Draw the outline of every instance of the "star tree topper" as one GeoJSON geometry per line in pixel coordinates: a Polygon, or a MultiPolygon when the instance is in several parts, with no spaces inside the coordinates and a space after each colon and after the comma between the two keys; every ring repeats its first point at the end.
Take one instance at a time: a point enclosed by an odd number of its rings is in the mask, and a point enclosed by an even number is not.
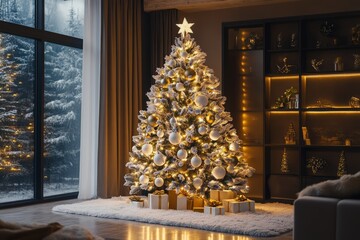
{"type": "Polygon", "coordinates": [[[186,33],[193,33],[191,29],[191,27],[195,24],[193,23],[188,23],[186,19],[187,18],[184,18],[182,24],[175,24],[180,28],[178,32],[179,33],[181,33],[182,37],[185,37],[186,33]]]}

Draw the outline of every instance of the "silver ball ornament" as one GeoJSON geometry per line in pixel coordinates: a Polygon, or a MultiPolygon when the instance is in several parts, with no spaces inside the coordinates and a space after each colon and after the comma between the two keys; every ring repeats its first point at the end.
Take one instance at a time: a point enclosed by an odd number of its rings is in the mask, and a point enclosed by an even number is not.
{"type": "Polygon", "coordinates": [[[185,191],[189,191],[191,189],[189,185],[187,184],[186,185],[185,184],[183,188],[185,191]]]}
{"type": "Polygon", "coordinates": [[[215,167],[212,171],[212,174],[215,178],[219,180],[224,178],[226,174],[226,170],[221,166],[219,166],[215,167]]]}
{"type": "Polygon", "coordinates": [[[141,175],[139,178],[140,185],[141,184],[147,184],[149,181],[149,177],[145,175],[141,175]]]}
{"type": "Polygon", "coordinates": [[[202,162],[201,158],[198,156],[196,155],[192,157],[191,160],[191,165],[195,168],[199,167],[200,165],[201,167],[202,162]]]}
{"type": "Polygon", "coordinates": [[[184,84],[182,83],[177,83],[175,87],[177,91],[184,91],[185,89],[184,84]]]}
{"type": "Polygon", "coordinates": [[[157,177],[154,181],[155,186],[160,187],[162,187],[164,183],[164,182],[163,178],[159,177],[157,177]]]}
{"type": "Polygon", "coordinates": [[[194,177],[193,184],[193,185],[196,189],[200,189],[203,183],[203,180],[200,178],[196,177],[195,179],[194,177]]]}
{"type": "Polygon", "coordinates": [[[164,165],[165,164],[166,156],[164,155],[160,152],[158,153],[154,156],[154,161],[155,165],[160,166],[164,165]]]}
{"type": "Polygon", "coordinates": [[[228,165],[227,169],[226,167],[227,172],[231,173],[235,172],[233,171],[235,170],[233,165],[228,165]]]}
{"type": "Polygon", "coordinates": [[[169,136],[169,140],[168,138],[169,142],[173,145],[178,145],[181,141],[181,136],[180,134],[176,132],[172,132],[169,136]]]}
{"type": "Polygon", "coordinates": [[[214,141],[218,140],[220,138],[220,134],[218,130],[212,130],[209,135],[210,139],[214,141]]]}
{"type": "Polygon", "coordinates": [[[238,143],[233,142],[233,144],[232,142],[229,146],[229,150],[232,151],[238,151],[240,147],[238,143]]]}
{"type": "Polygon", "coordinates": [[[205,125],[201,125],[198,129],[198,132],[201,136],[202,135],[206,134],[208,129],[207,128],[205,125]]]}
{"type": "Polygon", "coordinates": [[[208,97],[202,94],[198,94],[195,98],[194,101],[197,107],[204,108],[206,105],[207,107],[208,101],[208,97]]]}
{"type": "Polygon", "coordinates": [[[205,165],[210,165],[211,162],[210,159],[205,159],[204,162],[205,165]]]}
{"type": "Polygon", "coordinates": [[[182,160],[186,159],[188,155],[187,151],[183,149],[180,149],[177,153],[177,157],[182,160]]]}
{"type": "Polygon", "coordinates": [[[144,155],[149,156],[150,156],[153,151],[153,146],[150,144],[144,144],[141,149],[141,151],[142,151],[144,155]]]}
{"type": "Polygon", "coordinates": [[[160,138],[162,138],[164,135],[164,131],[162,130],[158,130],[157,132],[157,136],[160,138]]]}

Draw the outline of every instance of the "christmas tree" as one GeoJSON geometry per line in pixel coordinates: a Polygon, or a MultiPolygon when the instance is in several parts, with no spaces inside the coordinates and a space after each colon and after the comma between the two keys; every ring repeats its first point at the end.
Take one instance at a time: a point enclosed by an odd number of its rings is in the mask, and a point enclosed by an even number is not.
{"type": "Polygon", "coordinates": [[[290,171],[288,167],[288,162],[286,148],[284,148],[281,162],[281,172],[286,173],[288,173],[290,171]]]}
{"type": "Polygon", "coordinates": [[[232,119],[229,113],[225,112],[224,105],[226,99],[218,89],[220,82],[214,75],[212,70],[204,65],[206,55],[190,36],[192,25],[184,19],[183,23],[179,24],[181,36],[176,38],[170,55],[166,56],[164,67],[157,69],[157,75],[153,76],[155,83],[148,94],[147,110],[140,111],[138,129],[138,135],[133,136],[133,146],[129,161],[126,165],[131,171],[125,175],[125,186],[130,186],[130,194],[141,194],[142,190],[150,192],[157,190],[184,190],[192,194],[198,194],[207,197],[210,189],[229,189],[239,193],[248,191],[247,178],[252,176],[255,170],[246,163],[241,148],[242,141],[238,137],[231,123],[232,119]]]}
{"type": "Polygon", "coordinates": [[[339,158],[338,168],[337,172],[337,176],[340,177],[346,174],[347,174],[347,167],[345,155],[344,151],[342,151],[339,158]]]}

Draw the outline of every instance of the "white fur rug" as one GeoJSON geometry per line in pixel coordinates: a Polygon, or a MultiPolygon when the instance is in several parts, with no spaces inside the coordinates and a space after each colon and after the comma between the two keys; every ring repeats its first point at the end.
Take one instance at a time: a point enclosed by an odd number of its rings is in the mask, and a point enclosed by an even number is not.
{"type": "Polygon", "coordinates": [[[58,212],[84,215],[107,218],[135,221],[156,224],[193,228],[212,231],[261,237],[266,237],[275,236],[292,230],[293,226],[293,206],[288,204],[274,203],[268,203],[264,204],[256,203],[256,212],[246,212],[234,214],[232,213],[227,213],[223,216],[213,216],[188,210],[187,211],[165,210],[157,210],[145,208],[137,208],[130,205],[127,198],[123,197],[108,199],[101,199],[91,200],[73,204],[59,205],[54,207],[53,211],[58,212]]]}

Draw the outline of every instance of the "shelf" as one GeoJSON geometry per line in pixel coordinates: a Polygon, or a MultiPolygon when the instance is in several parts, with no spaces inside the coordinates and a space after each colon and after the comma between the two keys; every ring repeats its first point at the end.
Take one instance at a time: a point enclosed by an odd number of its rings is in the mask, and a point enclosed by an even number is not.
{"type": "Polygon", "coordinates": [[[265,52],[272,53],[280,53],[293,52],[297,52],[300,50],[296,48],[290,48],[288,49],[270,49],[265,52]]]}
{"type": "Polygon", "coordinates": [[[268,175],[277,176],[286,176],[299,177],[300,175],[299,174],[287,173],[271,173],[268,175]]]}
{"type": "Polygon", "coordinates": [[[254,143],[243,143],[242,146],[245,147],[262,147],[263,145],[264,144],[254,143]]]}
{"type": "Polygon", "coordinates": [[[278,112],[285,113],[298,113],[299,111],[299,109],[267,109],[264,111],[272,113],[280,113],[278,112]]]}
{"type": "Polygon", "coordinates": [[[281,147],[296,148],[300,146],[297,144],[265,144],[266,147],[281,147]]]}
{"type": "Polygon", "coordinates": [[[325,48],[303,48],[303,51],[328,51],[339,50],[356,49],[360,49],[360,45],[349,45],[344,46],[337,46],[325,48]]]}
{"type": "Polygon", "coordinates": [[[247,52],[257,51],[261,51],[265,50],[262,48],[256,48],[258,49],[229,49],[229,51],[242,52],[247,52]]]}
{"type": "Polygon", "coordinates": [[[347,71],[337,72],[333,71],[329,72],[304,72],[301,77],[321,78],[328,77],[343,77],[356,76],[360,76],[359,70],[356,70],[352,71],[347,71]]]}
{"type": "Polygon", "coordinates": [[[281,79],[292,78],[298,78],[300,76],[299,73],[286,74],[274,73],[269,73],[264,76],[267,78],[272,78],[270,79],[277,78],[281,79]]]}
{"type": "Polygon", "coordinates": [[[307,108],[301,109],[301,111],[306,112],[324,112],[347,113],[360,113],[360,108],[353,108],[347,107],[349,108],[343,107],[334,107],[332,108],[307,108]]]}
{"type": "Polygon", "coordinates": [[[335,149],[359,149],[360,147],[360,145],[349,145],[351,146],[343,145],[303,145],[300,147],[307,149],[330,149],[328,148],[335,149]]]}

